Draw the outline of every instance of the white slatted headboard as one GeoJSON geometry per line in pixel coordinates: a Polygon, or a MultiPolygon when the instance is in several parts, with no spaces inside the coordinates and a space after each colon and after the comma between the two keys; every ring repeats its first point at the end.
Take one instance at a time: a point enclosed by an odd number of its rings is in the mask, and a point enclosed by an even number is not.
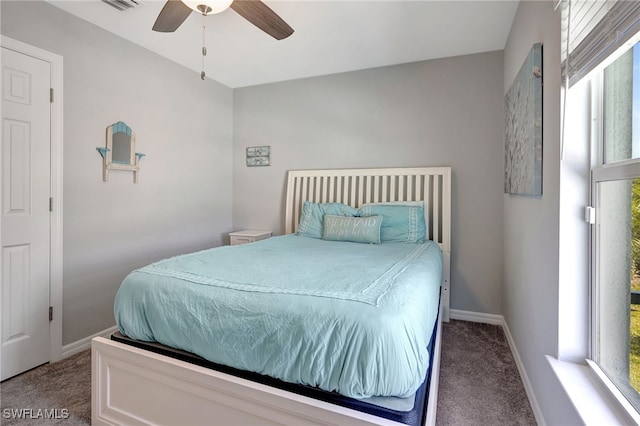
{"type": "Polygon", "coordinates": [[[321,203],[338,202],[357,208],[366,203],[401,201],[425,201],[425,216],[429,231],[429,238],[439,244],[443,252],[443,320],[448,321],[449,311],[450,254],[451,250],[451,167],[421,167],[415,168],[336,169],[324,170],[297,170],[288,172],[285,220],[285,234],[296,232],[304,200],[321,203]]]}

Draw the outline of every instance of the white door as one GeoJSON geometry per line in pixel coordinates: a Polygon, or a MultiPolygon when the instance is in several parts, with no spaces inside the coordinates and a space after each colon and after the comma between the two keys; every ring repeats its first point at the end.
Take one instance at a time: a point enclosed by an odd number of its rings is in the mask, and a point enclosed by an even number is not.
{"type": "Polygon", "coordinates": [[[0,226],[1,248],[0,270],[2,291],[1,298],[1,380],[6,379],[50,360],[49,327],[50,257],[50,134],[51,117],[50,108],[51,64],[3,47],[1,56],[2,92],[2,108],[0,166],[2,189],[0,226]]]}

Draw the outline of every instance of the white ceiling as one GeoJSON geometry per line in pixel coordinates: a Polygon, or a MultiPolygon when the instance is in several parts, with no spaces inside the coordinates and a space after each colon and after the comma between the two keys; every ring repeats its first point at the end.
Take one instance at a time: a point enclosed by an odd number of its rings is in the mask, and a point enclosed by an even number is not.
{"type": "MultiPolygon", "coordinates": [[[[503,49],[519,2],[507,0],[492,1],[478,0],[465,1],[375,0],[263,0],[296,31],[288,38],[277,42],[230,9],[219,14],[206,17],[206,43],[208,55],[205,60],[205,71],[208,77],[233,88],[417,61],[503,49]]],[[[98,0],[46,0],[51,4],[200,73],[202,66],[202,16],[193,12],[175,33],[158,33],[150,30],[164,4],[164,0],[142,0],[143,6],[122,13],[98,0]]]]}

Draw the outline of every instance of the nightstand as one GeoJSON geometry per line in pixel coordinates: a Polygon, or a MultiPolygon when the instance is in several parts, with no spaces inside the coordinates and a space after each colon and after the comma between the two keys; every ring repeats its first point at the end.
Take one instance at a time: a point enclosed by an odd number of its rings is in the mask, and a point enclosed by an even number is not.
{"type": "Polygon", "coordinates": [[[254,230],[243,230],[229,233],[230,241],[230,245],[239,245],[249,243],[266,239],[272,237],[272,231],[254,230]]]}

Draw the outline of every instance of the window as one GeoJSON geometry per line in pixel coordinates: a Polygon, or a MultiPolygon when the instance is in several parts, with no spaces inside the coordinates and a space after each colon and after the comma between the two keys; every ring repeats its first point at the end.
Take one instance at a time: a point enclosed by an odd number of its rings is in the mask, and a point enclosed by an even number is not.
{"type": "Polygon", "coordinates": [[[579,362],[586,356],[610,393],[629,416],[630,422],[640,423],[640,348],[640,323],[640,305],[636,305],[636,288],[640,289],[640,217],[640,115],[640,70],[640,47],[634,46],[640,39],[640,1],[559,0],[562,18],[563,127],[561,175],[561,267],[561,279],[575,280],[576,288],[560,285],[560,302],[570,306],[560,306],[559,338],[569,342],[559,344],[559,355],[579,362]],[[587,196],[595,209],[595,222],[588,237],[579,223],[578,213],[587,196]],[[566,318],[563,312],[583,318],[589,316],[589,331],[566,318]],[[591,259],[588,268],[579,248],[590,245],[591,259]],[[588,270],[590,285],[588,293],[580,283],[588,277],[580,275],[588,270]],[[572,296],[582,301],[579,305],[571,306],[572,296]],[[576,268],[571,268],[571,261],[576,261],[576,268]],[[579,241],[570,243],[571,236],[579,241]]]}
{"type": "Polygon", "coordinates": [[[596,209],[596,221],[592,236],[593,246],[592,303],[592,358],[636,410],[640,411],[640,140],[640,44],[636,44],[594,77],[595,83],[596,108],[599,112],[601,125],[594,140],[597,145],[597,157],[592,172],[592,196],[596,209]]]}

